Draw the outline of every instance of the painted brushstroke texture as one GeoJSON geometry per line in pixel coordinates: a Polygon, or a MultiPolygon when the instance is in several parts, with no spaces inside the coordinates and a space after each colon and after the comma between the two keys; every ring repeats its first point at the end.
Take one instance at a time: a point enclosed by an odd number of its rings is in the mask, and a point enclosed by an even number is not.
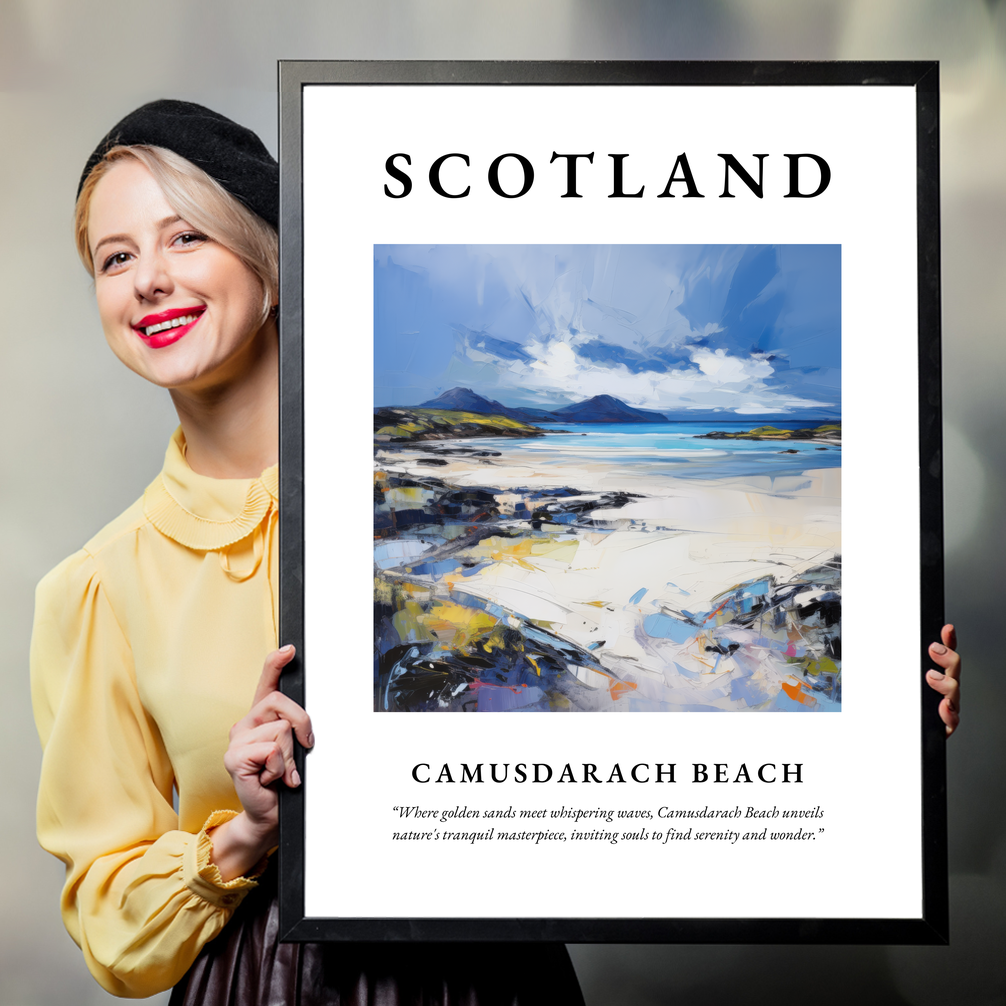
{"type": "Polygon", "coordinates": [[[374,708],[389,711],[733,710],[832,711],[841,708],[840,370],[839,249],[832,247],[403,248],[375,248],[375,667],[374,708]]]}

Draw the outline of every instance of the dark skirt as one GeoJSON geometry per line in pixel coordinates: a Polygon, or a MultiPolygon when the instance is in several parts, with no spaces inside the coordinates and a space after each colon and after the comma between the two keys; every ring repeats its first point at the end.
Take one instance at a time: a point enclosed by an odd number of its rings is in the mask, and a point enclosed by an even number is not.
{"type": "Polygon", "coordinates": [[[580,987],[564,944],[548,943],[300,943],[278,943],[278,913],[273,869],[269,871],[258,888],[249,894],[221,934],[205,946],[184,979],[173,989],[169,1006],[584,1006],[580,987]]]}

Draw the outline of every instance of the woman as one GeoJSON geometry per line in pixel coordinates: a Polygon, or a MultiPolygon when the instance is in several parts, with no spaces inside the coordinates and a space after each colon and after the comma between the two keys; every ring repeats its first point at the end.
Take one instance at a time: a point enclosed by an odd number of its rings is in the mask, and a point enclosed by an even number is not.
{"type": "MultiPolygon", "coordinates": [[[[66,864],[62,915],[97,981],[118,996],[147,996],[176,985],[172,1003],[339,1003],[380,998],[381,1003],[583,1003],[567,954],[559,945],[446,947],[277,945],[274,881],[268,855],[277,842],[277,785],[298,786],[292,739],[312,747],[311,722],[305,711],[277,691],[278,677],[294,651],[276,647],[277,519],[277,166],[255,134],[198,105],[162,100],[132,112],[107,135],[86,165],[78,195],[76,233],[80,256],[93,277],[105,337],[122,363],[170,393],[181,422],[168,447],[164,468],[139,501],[47,576],[39,586],[32,649],[33,702],[44,753],[38,810],[39,841],[66,864]]],[[[949,735],[957,724],[959,660],[950,626],[929,652],[947,674],[929,673],[949,735]]]]}
{"type": "Polygon", "coordinates": [[[453,947],[440,945],[279,945],[270,852],[277,843],[277,785],[298,786],[292,738],[310,748],[313,738],[308,714],[277,690],[279,675],[294,654],[291,646],[276,650],[278,388],[277,271],[278,172],[276,164],[254,133],[198,105],[160,100],[137,110],[114,127],[87,162],[77,197],[77,250],[92,275],[106,340],[120,360],[139,375],[169,391],[181,422],[169,445],[163,469],[140,500],[48,575],[39,585],[32,648],[33,703],[44,752],[38,809],[39,842],[67,865],[62,901],[63,918],[98,983],[117,996],[147,996],[175,985],[172,1003],[338,1003],[379,998],[385,1003],[583,1003],[569,959],[562,945],[453,947]]]}

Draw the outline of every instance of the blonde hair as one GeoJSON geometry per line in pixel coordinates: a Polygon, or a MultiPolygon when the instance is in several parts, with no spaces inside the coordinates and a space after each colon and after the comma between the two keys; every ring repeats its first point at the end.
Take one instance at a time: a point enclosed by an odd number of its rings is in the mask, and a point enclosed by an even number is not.
{"type": "Polygon", "coordinates": [[[278,236],[275,229],[243,204],[195,164],[166,148],[144,145],[112,147],[92,169],[84,183],[76,202],[74,224],[76,248],[82,262],[93,279],[95,271],[88,239],[90,202],[97,184],[115,162],[129,158],[137,160],[148,169],[162,190],[169,205],[182,219],[237,255],[259,279],[263,288],[263,324],[278,299],[278,236]]]}

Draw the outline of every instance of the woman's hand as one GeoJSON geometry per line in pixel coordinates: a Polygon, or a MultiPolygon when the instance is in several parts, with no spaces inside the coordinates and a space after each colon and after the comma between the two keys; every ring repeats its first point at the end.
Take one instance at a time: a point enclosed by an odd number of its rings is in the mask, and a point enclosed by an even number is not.
{"type": "Polygon", "coordinates": [[[310,718],[303,708],[278,690],[278,682],[283,669],[296,654],[293,645],[269,653],[249,713],[232,727],[224,764],[230,774],[243,809],[242,813],[209,833],[213,848],[211,857],[225,881],[244,874],[254,867],[278,840],[278,791],[273,784],[282,779],[286,786],[297,788],[301,781],[294,762],[293,735],[306,747],[313,747],[314,740],[310,718]]]}
{"type": "Polygon", "coordinates": [[[932,643],[929,648],[930,656],[944,671],[930,669],[926,675],[927,683],[944,697],[939,705],[939,714],[946,727],[946,736],[950,736],[959,725],[961,657],[956,651],[957,645],[956,633],[953,625],[948,624],[944,626],[941,632],[941,643],[932,643]]]}

